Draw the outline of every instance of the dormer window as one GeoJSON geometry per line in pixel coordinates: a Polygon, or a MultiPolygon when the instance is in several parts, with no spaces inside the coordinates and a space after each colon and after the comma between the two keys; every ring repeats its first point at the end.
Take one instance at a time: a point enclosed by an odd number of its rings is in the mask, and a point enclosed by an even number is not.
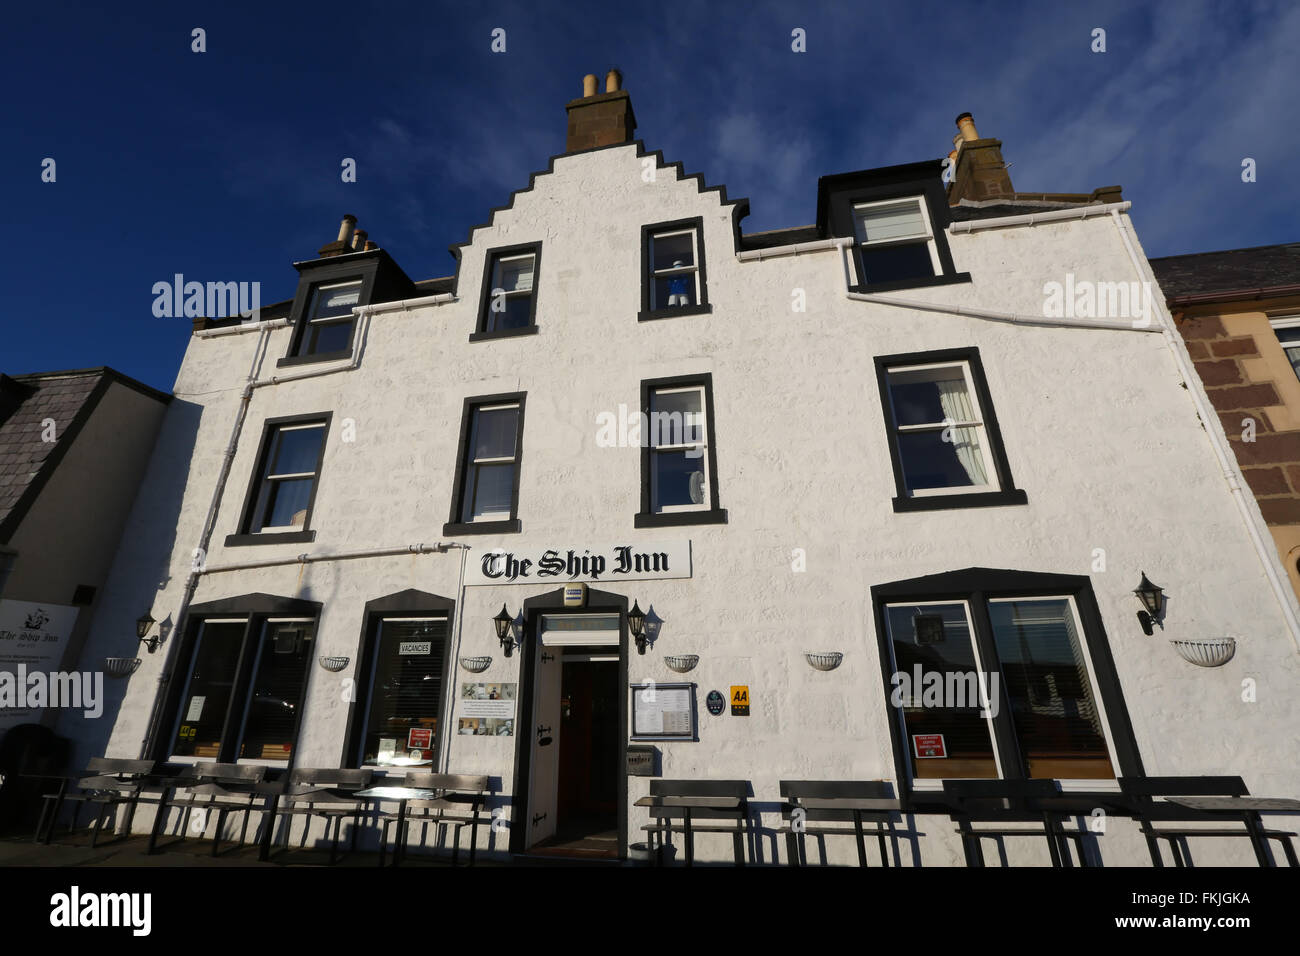
{"type": "Polygon", "coordinates": [[[350,281],[317,285],[312,293],[307,316],[307,322],[297,355],[304,356],[350,351],[355,322],[355,317],[352,310],[360,303],[362,280],[358,278],[350,281]]]}
{"type": "Polygon", "coordinates": [[[917,196],[897,200],[860,204],[854,207],[854,221],[859,285],[863,285],[931,278],[942,273],[942,269],[924,197],[917,196]]]}

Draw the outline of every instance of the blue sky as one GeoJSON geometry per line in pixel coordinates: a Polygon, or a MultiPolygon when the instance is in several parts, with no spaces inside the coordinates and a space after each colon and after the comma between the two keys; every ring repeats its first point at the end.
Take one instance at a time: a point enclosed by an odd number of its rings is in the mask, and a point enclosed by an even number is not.
{"type": "Polygon", "coordinates": [[[189,337],[189,320],[153,317],[152,285],[180,273],[193,280],[261,281],[263,305],[292,296],[297,280],[290,262],[314,257],[348,211],[416,279],[448,275],[454,264],[447,250],[564,147],[565,102],[580,95],[582,74],[621,68],[646,145],[752,202],[745,232],[812,222],[818,175],[946,156],[959,112],[972,111],[981,135],[999,138],[1017,190],[1080,191],[1120,183],[1149,256],[1300,241],[1296,117],[1300,7],[1296,2],[1048,3],[1043,2],[769,3],[339,3],[314,3],[12,4],[0,48],[4,83],[2,173],[9,302],[0,331],[0,371],[12,373],[107,365],[169,391],[189,337]],[[357,159],[357,183],[340,181],[341,158],[357,159]],[[190,51],[194,27],[206,29],[207,53],[190,51]],[[1257,182],[1240,181],[1244,157],[1257,160],[1257,182]],[[806,30],[807,53],[791,52],[791,30],[806,30]],[[57,182],[40,181],[45,157],[56,159],[57,182]],[[506,29],[506,53],[489,48],[496,27],[506,29]],[[1106,53],[1089,49],[1097,26],[1106,30],[1106,53]]]}

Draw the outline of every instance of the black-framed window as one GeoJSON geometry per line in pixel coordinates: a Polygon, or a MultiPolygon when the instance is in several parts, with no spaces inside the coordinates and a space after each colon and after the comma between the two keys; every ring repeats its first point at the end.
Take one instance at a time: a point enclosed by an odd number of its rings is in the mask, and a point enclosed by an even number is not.
{"type": "Polygon", "coordinates": [[[642,506],[634,521],[636,527],[725,523],[728,515],[719,505],[712,381],[711,374],[642,381],[642,506]]]}
{"type": "Polygon", "coordinates": [[[457,469],[449,521],[444,527],[444,534],[519,532],[518,502],[526,392],[465,399],[457,458],[457,469]]]}
{"type": "Polygon", "coordinates": [[[266,421],[254,472],[250,481],[238,533],[228,536],[225,543],[229,546],[278,542],[289,543],[315,540],[315,531],[311,529],[311,518],[323,463],[326,440],[333,413],[270,419],[266,421]]]}
{"type": "Polygon", "coordinates": [[[293,759],[313,661],[319,604],[254,594],[193,607],[169,700],[167,734],[154,743],[154,751],[159,759],[262,763],[285,767],[293,759]]]}
{"type": "Polygon", "coordinates": [[[488,250],[482,288],[480,315],[476,332],[470,337],[470,341],[537,332],[536,316],[537,300],[537,278],[539,274],[542,243],[536,242],[488,250]]]}
{"type": "Polygon", "coordinates": [[[706,262],[702,216],[688,219],[643,226],[641,231],[642,261],[642,306],[638,317],[640,321],[706,313],[711,311],[708,299],[706,262]]]}
{"type": "Polygon", "coordinates": [[[977,347],[876,357],[875,362],[896,487],[895,511],[929,510],[981,506],[1023,504],[1028,500],[1024,492],[1015,488],[977,347]]]}
{"type": "Polygon", "coordinates": [[[973,568],[872,587],[883,677],[899,781],[909,791],[918,781],[965,778],[1037,778],[1067,780],[1109,780],[1143,773],[1137,745],[1091,585],[1087,577],[973,568]]]}
{"type": "Polygon", "coordinates": [[[855,237],[855,263],[859,287],[930,279],[943,273],[932,223],[923,194],[893,199],[855,204],[853,214],[855,237]]]}
{"type": "Polygon", "coordinates": [[[296,355],[302,356],[316,356],[321,354],[347,352],[351,350],[355,324],[353,309],[359,305],[363,285],[362,278],[358,278],[336,282],[322,282],[313,287],[305,317],[305,324],[296,355]]]}
{"type": "Polygon", "coordinates": [[[819,182],[818,225],[824,235],[853,239],[851,252],[853,279],[850,291],[871,293],[972,281],[970,273],[956,271],[946,232],[950,219],[938,160],[823,177],[819,182]]]}

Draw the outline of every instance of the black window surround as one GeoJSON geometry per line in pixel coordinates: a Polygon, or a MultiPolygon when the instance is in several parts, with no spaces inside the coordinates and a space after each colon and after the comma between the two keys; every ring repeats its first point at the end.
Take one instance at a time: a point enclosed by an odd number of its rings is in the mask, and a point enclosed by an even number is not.
{"type": "Polygon", "coordinates": [[[641,226],[641,309],[637,317],[639,321],[646,321],[712,313],[708,298],[707,283],[707,259],[703,233],[703,216],[641,226]],[[652,308],[653,287],[651,241],[656,234],[693,230],[696,256],[696,274],[698,282],[698,304],[687,306],[652,308]]]}
{"type": "Polygon", "coordinates": [[[374,298],[377,273],[382,259],[374,252],[362,254],[367,258],[358,261],[355,255],[337,257],[339,262],[303,270],[290,313],[293,329],[287,355],[276,362],[278,367],[351,359],[358,323],[353,319],[347,348],[305,355],[299,354],[308,331],[308,313],[318,288],[353,281],[361,281],[358,307],[370,304],[374,298]]]}
{"type": "Polygon", "coordinates": [[[435,745],[440,748],[445,735],[455,732],[449,725],[450,710],[447,705],[452,696],[454,672],[450,638],[454,631],[456,605],[453,599],[414,589],[408,589],[370,601],[365,604],[358,647],[354,686],[357,690],[349,707],[340,767],[358,768],[363,765],[361,759],[367,718],[372,699],[376,648],[380,637],[382,619],[389,616],[446,618],[448,639],[445,649],[442,676],[442,699],[440,703],[438,729],[435,735],[435,745]]]}
{"type": "MultiPolygon", "coordinates": [[[[893,680],[893,654],[886,618],[887,605],[911,602],[951,601],[968,603],[973,630],[972,637],[982,661],[999,661],[988,606],[989,598],[1022,598],[1069,596],[1073,599],[1092,666],[1090,672],[1105,711],[1108,736],[1118,761],[1118,776],[1144,776],[1143,764],[1111,651],[1089,577],[985,568],[968,568],[871,587],[885,704],[890,710],[889,722],[899,791],[906,807],[911,804],[914,793],[918,803],[924,803],[927,791],[913,789],[901,716],[890,703],[895,687],[893,680]]],[[[998,686],[999,703],[993,726],[996,748],[1007,757],[1002,767],[1005,780],[1025,778],[1019,745],[1011,720],[1012,708],[1005,679],[998,686]]]]}
{"type": "Polygon", "coordinates": [[[469,342],[489,340],[538,333],[536,317],[539,288],[542,242],[538,241],[488,249],[485,255],[479,313],[476,331],[469,336],[469,342]],[[528,325],[514,328],[487,330],[493,301],[492,280],[497,261],[504,257],[529,253],[533,254],[533,273],[528,325]]]}
{"type": "MultiPolygon", "coordinates": [[[[244,716],[244,705],[251,688],[259,641],[268,618],[288,617],[311,620],[313,629],[318,632],[321,603],[262,593],[253,593],[191,605],[184,622],[177,632],[182,635],[175,660],[177,667],[165,688],[162,712],[167,718],[159,722],[146,750],[152,759],[167,760],[170,756],[188,702],[184,699],[190,680],[194,655],[204,621],[243,618],[243,632],[234,669],[233,690],[223,722],[219,755],[204,760],[233,763],[238,759],[236,748],[244,716]]],[[[300,706],[293,733],[293,745],[289,759],[291,767],[296,756],[304,706],[300,706]]],[[[305,704],[314,655],[305,670],[298,699],[305,704]]]]}
{"type": "Polygon", "coordinates": [[[459,440],[456,456],[456,468],[449,519],[443,529],[443,535],[493,534],[516,533],[521,532],[521,523],[518,517],[519,491],[523,452],[522,442],[525,418],[526,392],[469,397],[464,400],[459,440]],[[512,489],[510,518],[504,520],[468,522],[462,520],[470,444],[477,410],[482,406],[510,403],[518,403],[518,416],[515,441],[515,464],[512,489]]]}
{"type": "Polygon", "coordinates": [[[849,292],[874,293],[968,282],[973,281],[969,272],[956,272],[947,238],[947,227],[950,222],[944,184],[940,176],[941,164],[938,160],[824,177],[819,182],[818,224],[824,235],[854,239],[855,273],[861,269],[861,258],[857,253],[856,208],[860,205],[914,197],[923,197],[940,266],[939,272],[933,276],[864,284],[860,282],[850,286],[849,292]]]}
{"type": "Polygon", "coordinates": [[[641,402],[643,430],[641,437],[641,510],[634,518],[634,527],[666,527],[707,524],[725,524],[728,520],[727,510],[721,508],[719,502],[719,484],[716,452],[717,448],[712,379],[711,373],[644,380],[641,384],[641,402]],[[689,511],[655,512],[652,491],[652,398],[656,390],[695,385],[703,389],[705,407],[706,453],[708,468],[709,508],[689,511]]]}
{"type": "Polygon", "coordinates": [[[1015,486],[1006,454],[993,402],[990,396],[978,347],[970,347],[928,352],[904,353],[874,357],[879,393],[897,493],[892,503],[895,512],[925,511],[977,507],[1027,504],[1027,494],[1015,486]],[[993,461],[997,490],[973,493],[954,493],[917,496],[908,495],[899,449],[888,384],[888,372],[909,366],[945,363],[967,363],[979,406],[986,438],[993,461]]]}
{"type": "Polygon", "coordinates": [[[258,452],[248,484],[237,533],[228,535],[223,543],[228,547],[282,543],[304,543],[314,541],[317,533],[311,526],[316,496],[319,489],[325,453],[332,421],[332,411],[312,414],[274,418],[265,421],[258,452]],[[266,467],[276,434],[282,426],[317,424],[324,426],[315,472],[315,477],[308,501],[302,531],[260,533],[252,530],[251,525],[254,520],[266,467]]]}

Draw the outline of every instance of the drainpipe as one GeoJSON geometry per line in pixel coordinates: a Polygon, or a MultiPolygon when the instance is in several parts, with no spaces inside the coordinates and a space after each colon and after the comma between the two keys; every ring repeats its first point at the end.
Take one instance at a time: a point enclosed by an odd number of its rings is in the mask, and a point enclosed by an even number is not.
{"type": "MultiPolygon", "coordinates": [[[[195,558],[196,564],[203,564],[215,525],[215,519],[250,403],[258,370],[269,339],[269,327],[261,330],[247,379],[240,398],[235,422],[224,454],[215,488],[204,520],[195,558]]],[[[181,636],[180,631],[202,572],[193,565],[184,586],[181,602],[175,615],[171,637],[163,669],[159,678],[147,731],[141,745],[139,759],[147,759],[156,737],[167,685],[170,681],[181,636]]]]}
{"type": "MultiPolygon", "coordinates": [[[[456,634],[454,651],[450,663],[451,673],[454,677],[459,660],[462,643],[465,613],[465,572],[469,545],[457,545],[462,548],[462,553],[458,584],[456,634]]],[[[445,696],[446,712],[440,717],[447,731],[441,735],[439,762],[440,773],[448,773],[451,740],[454,733],[451,722],[457,695],[450,692],[455,689],[456,684],[454,678],[450,683],[449,691],[445,696]]]]}
{"type": "Polygon", "coordinates": [[[296,556],[207,567],[200,574],[213,574],[241,570],[259,569],[296,564],[307,564],[355,559],[396,556],[408,554],[422,554],[443,553],[453,548],[469,548],[466,545],[454,542],[438,542],[432,545],[427,545],[422,543],[396,547],[334,552],[304,553],[296,556]]]}
{"type": "MultiPolygon", "coordinates": [[[[1158,320],[1178,370],[1191,396],[1222,473],[1261,560],[1265,574],[1280,606],[1294,644],[1300,651],[1300,620],[1297,616],[1296,597],[1280,564],[1276,549],[1252,495],[1247,495],[1239,465],[1223,430],[1221,421],[1209,405],[1203,388],[1182,340],[1174,328],[1163,301],[1156,303],[1158,320]]],[[[1158,289],[1158,283],[1148,263],[1136,250],[1131,228],[1117,210],[1112,210],[1115,225],[1140,280],[1158,289]]]]}

